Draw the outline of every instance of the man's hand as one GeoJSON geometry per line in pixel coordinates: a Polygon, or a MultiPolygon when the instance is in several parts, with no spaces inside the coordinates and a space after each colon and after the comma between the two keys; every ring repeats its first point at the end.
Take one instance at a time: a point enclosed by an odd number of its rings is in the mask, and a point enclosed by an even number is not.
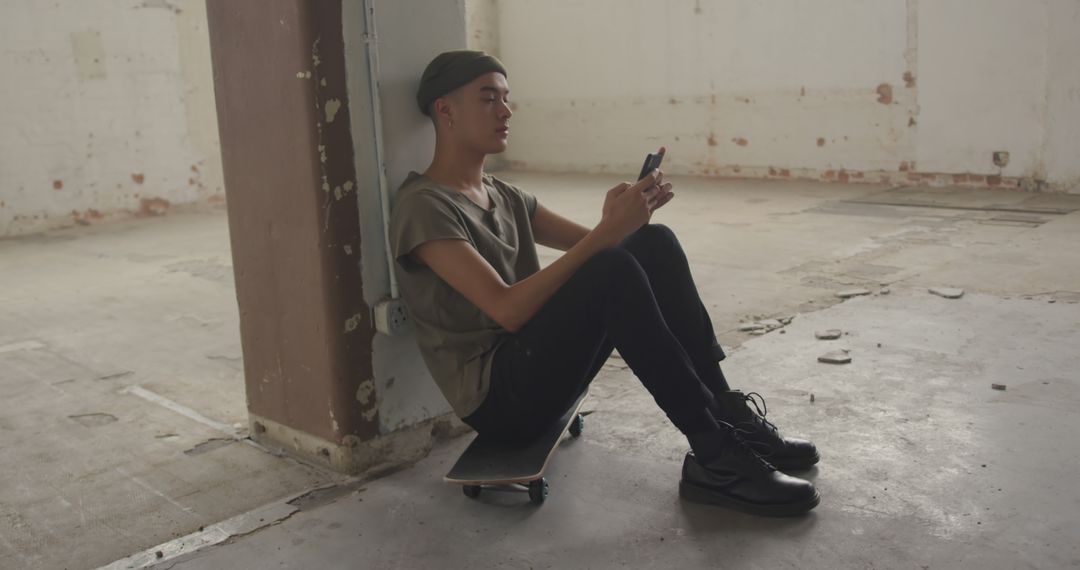
{"type": "MultiPolygon", "coordinates": [[[[672,184],[663,182],[663,171],[658,169],[656,181],[654,185],[646,189],[645,193],[649,200],[650,215],[673,199],[672,184]]],[[[666,147],[660,147],[657,153],[662,155],[666,154],[666,147]]]]}

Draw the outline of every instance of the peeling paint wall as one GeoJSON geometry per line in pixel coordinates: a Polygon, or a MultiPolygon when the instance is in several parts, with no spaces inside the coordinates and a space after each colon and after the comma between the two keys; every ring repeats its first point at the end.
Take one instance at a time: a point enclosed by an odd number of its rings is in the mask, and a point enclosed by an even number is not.
{"type": "Polygon", "coordinates": [[[1075,188],[1080,100],[1076,25],[1080,4],[1073,0],[883,0],[879,2],[836,0],[761,2],[687,0],[659,3],[642,0],[550,0],[545,2],[469,0],[475,15],[469,18],[471,45],[497,45],[497,54],[508,66],[515,111],[507,162],[517,168],[634,174],[645,152],[662,144],[671,150],[665,163],[669,172],[704,175],[945,184],[1007,185],[1064,190],[1075,188]],[[1004,168],[993,162],[994,151],[1010,153],[1004,168]],[[497,33],[478,29],[497,20],[497,33]]]}
{"type": "Polygon", "coordinates": [[[0,94],[3,127],[0,131],[0,237],[34,232],[79,223],[85,224],[112,217],[161,215],[177,204],[224,199],[204,0],[127,0],[119,2],[62,0],[55,2],[0,2],[0,71],[5,79],[0,94]]]}

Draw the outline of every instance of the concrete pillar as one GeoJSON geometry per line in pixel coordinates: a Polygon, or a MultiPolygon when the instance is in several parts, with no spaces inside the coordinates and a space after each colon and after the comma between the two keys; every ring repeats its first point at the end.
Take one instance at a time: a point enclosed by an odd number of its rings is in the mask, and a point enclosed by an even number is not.
{"type": "Polygon", "coordinates": [[[216,98],[252,435],[258,441],[341,471],[355,473],[386,464],[399,464],[424,455],[435,435],[457,430],[416,353],[414,341],[408,335],[391,338],[374,331],[372,307],[388,294],[375,133],[379,124],[387,141],[383,162],[393,174],[386,184],[395,189],[407,170],[426,168],[433,137],[417,112],[396,99],[413,90],[423,64],[440,50],[464,46],[464,20],[462,3],[433,0],[367,3],[353,0],[207,0],[207,6],[216,98]],[[368,7],[387,12],[387,21],[379,31],[389,51],[382,76],[404,78],[378,88],[394,92],[394,100],[374,114],[365,30],[368,7]],[[456,30],[450,34],[417,33],[430,25],[456,30]]]}

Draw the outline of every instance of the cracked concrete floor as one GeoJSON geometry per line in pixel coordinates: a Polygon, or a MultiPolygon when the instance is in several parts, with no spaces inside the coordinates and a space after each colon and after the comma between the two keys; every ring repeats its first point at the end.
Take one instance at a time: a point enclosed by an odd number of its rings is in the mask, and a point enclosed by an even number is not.
{"type": "MultiPolygon", "coordinates": [[[[586,438],[566,444],[553,466],[552,498],[539,510],[506,495],[473,502],[439,481],[467,437],[441,447],[420,464],[321,505],[301,509],[276,526],[162,563],[178,567],[609,567],[913,567],[1059,567],[1080,564],[1074,516],[1080,494],[1065,487],[1077,464],[1077,346],[1080,339],[1080,197],[955,189],[906,189],[802,183],[730,182],[677,178],[677,199],[654,218],[680,234],[723,345],[731,349],[725,369],[735,386],[764,393],[770,414],[784,430],[813,437],[824,450],[822,466],[809,474],[823,492],[823,504],[808,518],[785,521],[760,520],[679,502],[675,489],[684,443],[616,357],[595,381],[586,438]],[[758,338],[736,331],[742,321],[793,315],[793,324],[758,338]],[[851,365],[817,364],[819,353],[842,346],[851,350],[851,365]],[[834,292],[856,286],[878,292],[884,283],[893,291],[840,302],[834,292]],[[951,301],[925,293],[930,286],[963,287],[967,295],[951,301]],[[813,331],[840,327],[849,333],[837,341],[815,341],[813,331]]],[[[84,228],[0,243],[4,290],[0,292],[0,370],[6,396],[0,415],[4,465],[19,465],[0,474],[0,567],[91,567],[192,531],[196,524],[183,506],[217,521],[332,478],[242,444],[204,444],[243,419],[242,382],[235,367],[239,354],[223,215],[216,214],[84,228]],[[200,413],[207,423],[165,412],[131,385],[200,413]],[[126,493],[139,501],[109,501],[126,493]]],[[[613,183],[610,177],[503,173],[552,207],[586,224],[596,222],[601,192],[613,183]]]]}

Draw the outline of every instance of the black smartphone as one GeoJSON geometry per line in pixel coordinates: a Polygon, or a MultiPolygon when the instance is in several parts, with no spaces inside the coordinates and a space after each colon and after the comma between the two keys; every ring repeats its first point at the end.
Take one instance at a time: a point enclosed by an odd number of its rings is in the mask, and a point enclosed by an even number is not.
{"type": "Polygon", "coordinates": [[[661,164],[664,155],[661,153],[648,153],[638,178],[640,180],[647,176],[651,171],[658,168],[661,164]]]}

